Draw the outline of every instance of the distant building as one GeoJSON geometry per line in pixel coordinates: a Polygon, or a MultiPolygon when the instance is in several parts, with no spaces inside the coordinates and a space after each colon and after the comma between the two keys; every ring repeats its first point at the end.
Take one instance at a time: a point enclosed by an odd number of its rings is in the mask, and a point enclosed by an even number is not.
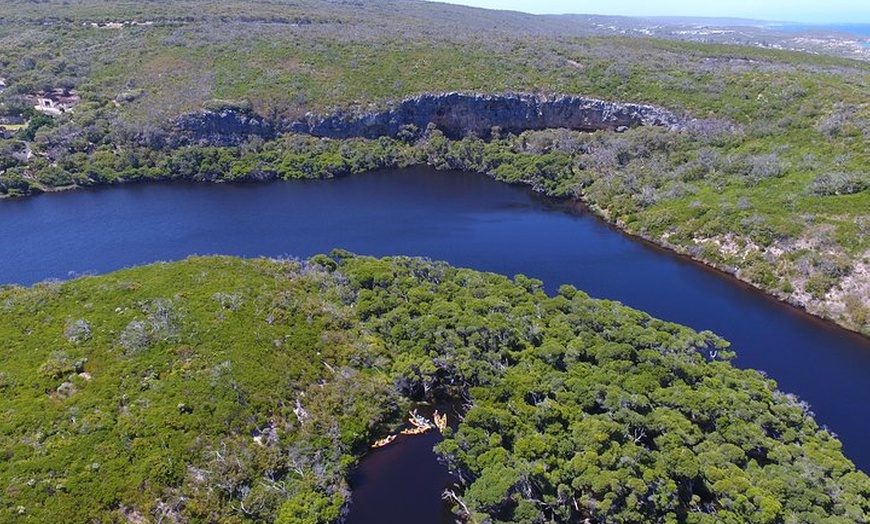
{"type": "Polygon", "coordinates": [[[6,79],[1,77],[0,78],[0,92],[4,91],[7,87],[6,79]]]}
{"type": "Polygon", "coordinates": [[[36,98],[36,104],[34,107],[36,110],[53,116],[59,116],[62,112],[61,110],[50,97],[38,96],[36,98]]]}
{"type": "Polygon", "coordinates": [[[80,96],[73,90],[67,92],[62,89],[56,89],[49,93],[41,93],[35,96],[36,105],[34,107],[37,111],[54,116],[58,116],[65,112],[71,112],[76,105],[81,101],[80,96]]]}

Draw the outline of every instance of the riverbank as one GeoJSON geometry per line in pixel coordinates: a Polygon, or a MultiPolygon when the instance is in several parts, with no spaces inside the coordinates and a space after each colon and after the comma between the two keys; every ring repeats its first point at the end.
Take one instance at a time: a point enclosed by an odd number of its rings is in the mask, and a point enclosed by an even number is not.
{"type": "MultiPolygon", "coordinates": [[[[643,234],[627,226],[625,222],[609,218],[609,214],[581,196],[577,201],[583,205],[584,209],[613,227],[622,233],[669,252],[677,254],[765,295],[785,306],[793,308],[819,321],[825,322],[865,337],[870,337],[870,326],[864,325],[859,326],[853,322],[847,321],[841,316],[832,315],[826,306],[826,302],[816,300],[804,293],[800,297],[793,293],[785,293],[781,287],[767,287],[754,280],[744,272],[740,266],[729,265],[698,255],[699,251],[686,246],[669,242],[666,237],[658,237],[643,234]]],[[[868,271],[868,256],[860,261],[857,269],[851,273],[860,279],[858,284],[861,288],[859,296],[865,297],[864,302],[858,307],[868,308],[870,304],[870,271],[868,271]]],[[[840,303],[834,305],[842,311],[843,307],[840,303]]],[[[862,314],[860,318],[868,318],[862,314]]]]}
{"type": "Polygon", "coordinates": [[[605,213],[590,206],[581,199],[577,199],[575,206],[576,213],[587,213],[594,216],[615,230],[637,241],[661,251],[678,256],[705,269],[731,281],[735,284],[759,294],[771,301],[793,310],[802,316],[808,321],[845,330],[865,340],[870,339],[870,335],[866,333],[837,322],[833,319],[810,311],[806,306],[775,289],[766,289],[741,276],[737,268],[705,260],[692,254],[690,250],[678,245],[671,244],[665,240],[653,238],[639,234],[626,228],[625,224],[607,220],[605,213]]]}
{"type": "MultiPolygon", "coordinates": [[[[288,122],[271,121],[244,107],[228,105],[182,116],[163,134],[129,148],[70,156],[53,164],[41,158],[26,166],[13,168],[0,175],[0,195],[15,196],[86,186],[179,179],[198,182],[260,182],[281,179],[321,179],[424,164],[437,168],[480,172],[503,182],[524,184],[547,196],[582,199],[590,208],[622,230],[726,272],[786,302],[859,333],[870,334],[870,216],[860,213],[870,205],[870,183],[861,160],[848,148],[838,155],[806,137],[803,128],[778,130],[777,140],[790,145],[770,148],[770,130],[719,118],[693,118],[650,105],[608,102],[583,97],[504,94],[443,93],[418,95],[377,110],[348,109],[288,122]]],[[[861,132],[843,123],[829,122],[819,132],[828,133],[861,132]]]]}
{"type": "MultiPolygon", "coordinates": [[[[292,170],[280,173],[268,170],[278,167],[259,164],[259,172],[242,176],[183,176],[163,175],[156,179],[140,177],[90,179],[83,185],[73,184],[60,187],[43,186],[34,180],[32,194],[63,192],[81,188],[134,183],[148,183],[181,180],[212,183],[259,183],[288,178],[312,179],[363,174],[375,169],[427,165],[440,169],[458,169],[481,173],[503,182],[529,186],[536,192],[547,196],[580,201],[592,213],[624,233],[695,261],[754,288],[783,303],[851,331],[867,336],[868,328],[842,316],[831,314],[829,304],[807,293],[785,292],[781,280],[770,286],[752,278],[756,273],[748,273],[739,258],[724,256],[722,243],[707,242],[704,249],[698,249],[696,240],[683,244],[670,241],[669,236],[644,233],[621,218],[613,219],[613,213],[586,195],[583,187],[566,183],[565,179],[577,178],[571,172],[572,159],[563,156],[552,159],[559,151],[538,155],[522,153],[506,157],[516,138],[507,143],[489,142],[449,141],[435,133],[410,144],[397,140],[374,140],[358,139],[333,140],[294,135],[283,139],[296,150],[292,170]],[[485,146],[502,156],[497,167],[485,159],[485,146]],[[529,165],[524,161],[538,157],[545,161],[529,165]],[[479,146],[478,152],[468,151],[479,146]]],[[[200,157],[204,159],[235,150],[230,148],[206,148],[200,157]]],[[[239,172],[228,162],[222,166],[223,174],[239,172]]],[[[774,258],[769,266],[783,266],[774,258]]],[[[252,163],[243,157],[236,160],[240,163],[252,163]]],[[[0,198],[27,196],[7,194],[0,198]]],[[[868,308],[866,292],[862,307],[868,308]]],[[[619,136],[632,136],[630,131],[619,136]]],[[[849,274],[865,274],[860,273],[860,269],[849,274]]]]}

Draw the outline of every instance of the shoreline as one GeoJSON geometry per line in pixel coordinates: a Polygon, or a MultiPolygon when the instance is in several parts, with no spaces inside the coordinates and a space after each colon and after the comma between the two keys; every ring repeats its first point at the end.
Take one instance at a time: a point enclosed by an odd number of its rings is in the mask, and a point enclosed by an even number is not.
{"type": "MultiPolygon", "coordinates": [[[[813,313],[804,306],[777,295],[742,278],[729,268],[693,256],[678,246],[661,242],[628,230],[616,222],[607,219],[602,212],[597,210],[582,198],[558,197],[551,197],[537,190],[527,183],[517,183],[539,196],[568,204],[571,213],[588,214],[609,227],[633,240],[653,248],[681,258],[728,279],[744,288],[759,294],[766,299],[774,301],[807,319],[830,328],[839,329],[866,340],[870,338],[867,334],[839,322],[832,318],[813,313]]],[[[161,184],[182,181],[187,183],[228,184],[259,184],[285,180],[289,181],[294,179],[242,180],[231,181],[221,180],[194,180],[165,178],[154,180],[136,180],[118,181],[111,183],[98,183],[84,186],[75,184],[67,186],[45,188],[38,192],[20,195],[0,195],[0,200],[16,200],[46,194],[64,193],[69,191],[91,189],[133,184],[161,184]]],[[[438,168],[426,162],[414,165],[438,168]]],[[[338,176],[365,176],[365,172],[357,174],[343,175],[338,176]]],[[[327,180],[333,177],[322,177],[314,180],[327,180]]],[[[491,174],[478,172],[496,180],[491,174]]],[[[477,172],[473,170],[465,170],[471,172],[477,172]]]]}
{"type": "Polygon", "coordinates": [[[587,214],[599,220],[608,227],[628,237],[632,240],[658,251],[672,255],[728,280],[746,290],[755,293],[766,300],[777,303],[777,305],[785,307],[794,314],[829,329],[835,329],[843,331],[862,340],[869,340],[870,336],[837,322],[833,319],[812,313],[803,306],[769,292],[740,277],[728,268],[695,257],[674,245],[665,245],[649,238],[626,230],[618,224],[608,220],[589,206],[581,199],[573,199],[572,212],[587,214]]]}

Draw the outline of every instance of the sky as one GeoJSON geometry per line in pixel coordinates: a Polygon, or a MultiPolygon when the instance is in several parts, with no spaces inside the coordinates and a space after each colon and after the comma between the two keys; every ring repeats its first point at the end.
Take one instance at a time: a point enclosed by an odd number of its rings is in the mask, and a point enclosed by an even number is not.
{"type": "Polygon", "coordinates": [[[811,23],[870,23],[870,0],[676,0],[473,0],[448,0],[448,3],[462,4],[493,9],[515,10],[538,14],[563,14],[567,13],[636,16],[688,16],[711,17],[737,17],[763,20],[811,23]]]}

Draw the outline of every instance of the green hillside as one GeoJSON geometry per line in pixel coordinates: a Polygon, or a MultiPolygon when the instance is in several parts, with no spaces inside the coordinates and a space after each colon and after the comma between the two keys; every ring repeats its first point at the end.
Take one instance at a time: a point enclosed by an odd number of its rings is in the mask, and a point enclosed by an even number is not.
{"type": "Polygon", "coordinates": [[[407,0],[376,2],[295,1],[209,2],[202,0],[133,2],[8,0],[0,4],[0,75],[8,86],[0,94],[0,116],[9,122],[0,134],[0,195],[24,195],[60,188],[150,180],[248,181],[298,177],[325,177],[418,163],[482,171],[505,181],[530,184],[539,191],[581,200],[620,228],[725,270],[780,298],[856,331],[870,333],[870,122],[870,64],[854,60],[757,48],[602,35],[599,21],[577,17],[542,17],[407,0]],[[229,108],[263,118],[278,128],[309,113],[376,110],[423,92],[579,94],[608,100],[656,104],[685,117],[681,131],[637,129],[622,134],[549,131],[502,136],[487,142],[472,136],[461,142],[443,140],[436,130],[422,130],[397,139],[329,141],[284,132],[275,139],[251,136],[231,148],[179,141],[175,124],[180,115],[209,108],[229,108]],[[35,114],[35,94],[56,93],[80,98],[73,110],[54,116],[35,114]]]}
{"type": "Polygon", "coordinates": [[[0,439],[0,522],[335,522],[350,500],[346,476],[371,442],[395,429],[411,400],[464,397],[471,405],[455,432],[449,429],[438,451],[463,483],[456,502],[473,522],[764,522],[847,523],[868,521],[870,479],[841,454],[839,442],[815,423],[804,405],[758,373],[732,367],[727,343],[709,332],[697,333],[609,301],[594,300],[568,285],[549,298],[538,281],[521,276],[512,279],[415,258],[371,259],[338,252],[306,261],[210,257],[130,269],[107,275],[0,290],[0,389],[3,394],[0,439]]]}
{"type": "MultiPolygon", "coordinates": [[[[735,369],[727,342],[563,286],[555,298],[544,295],[540,282],[520,276],[507,278],[413,258],[372,259],[339,252],[305,261],[198,258],[67,281],[0,289],[0,522],[224,522],[330,523],[339,521],[351,499],[347,476],[374,441],[396,430],[412,401],[466,399],[469,411],[436,449],[460,483],[452,501],[469,522],[853,523],[869,521],[870,479],[842,455],[840,443],[814,421],[806,406],[757,372],[735,369]]],[[[0,197],[17,197],[70,188],[149,181],[247,182],[357,175],[374,169],[422,164],[481,172],[556,197],[575,199],[623,230],[695,258],[847,328],[870,335],[870,62],[743,46],[607,35],[602,20],[490,11],[411,0],[180,0],[3,0],[0,11],[0,197]],[[481,94],[573,95],[656,105],[680,117],[680,126],[591,132],[551,129],[449,139],[435,125],[371,139],[326,139],[289,131],[299,118],[379,112],[411,97],[456,91],[481,94]],[[227,145],[187,133],[178,122],[221,113],[259,122],[271,133],[249,132],[227,145]]]]}

